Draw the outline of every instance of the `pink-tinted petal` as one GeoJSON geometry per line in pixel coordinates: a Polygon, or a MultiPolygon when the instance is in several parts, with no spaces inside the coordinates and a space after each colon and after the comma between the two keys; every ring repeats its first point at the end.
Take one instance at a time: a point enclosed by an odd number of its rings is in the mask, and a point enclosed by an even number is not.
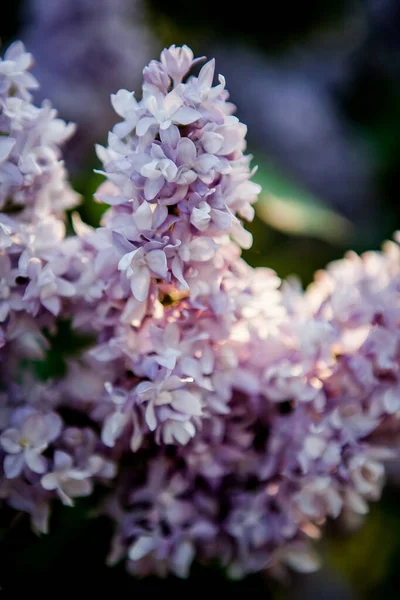
{"type": "Polygon", "coordinates": [[[203,134],[202,141],[203,147],[206,152],[210,154],[217,154],[222,147],[224,139],[222,135],[215,132],[206,132],[203,134]]]}
{"type": "Polygon", "coordinates": [[[192,123],[201,118],[201,114],[194,109],[185,106],[177,110],[173,115],[173,122],[179,124],[183,125],[187,125],[192,123]]]}
{"type": "Polygon", "coordinates": [[[193,240],[190,244],[190,256],[193,261],[205,262],[212,259],[216,252],[218,246],[213,239],[199,236],[198,238],[193,240]]]}
{"type": "Polygon", "coordinates": [[[198,78],[198,80],[202,88],[205,89],[210,88],[212,85],[214,76],[215,68],[215,59],[212,59],[204,65],[200,71],[198,78]]]}

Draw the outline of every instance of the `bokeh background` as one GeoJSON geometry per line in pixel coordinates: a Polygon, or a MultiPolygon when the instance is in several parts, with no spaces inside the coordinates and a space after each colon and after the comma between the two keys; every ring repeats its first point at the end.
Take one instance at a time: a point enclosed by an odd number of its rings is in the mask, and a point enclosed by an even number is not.
{"type": "MultiPolygon", "coordinates": [[[[189,44],[197,55],[216,56],[218,72],[224,73],[238,115],[248,126],[249,149],[258,168],[255,178],[263,187],[255,221],[249,226],[254,236],[254,247],[244,254],[250,264],[273,267],[281,277],[296,276],[307,286],[316,271],[351,248],[358,252],[379,247],[400,225],[398,194],[400,183],[400,0],[316,0],[232,3],[221,0],[202,0],[201,4],[180,0],[3,0],[0,28],[1,52],[14,38],[22,39],[36,58],[34,73],[42,84],[36,99],[50,98],[63,118],[78,123],[78,131],[66,151],[66,159],[76,189],[85,199],[79,210],[85,220],[96,226],[103,208],[91,199],[101,178],[92,171],[98,166],[93,143],[103,143],[114,119],[108,96],[120,88],[139,89],[142,67],[167,44],[189,44]]],[[[26,517],[22,515],[0,515],[0,583],[4,598],[29,590],[46,598],[57,593],[94,594],[100,593],[215,593],[244,594],[276,600],[398,598],[400,593],[400,467],[392,465],[383,499],[373,506],[365,524],[329,524],[324,541],[317,544],[325,565],[319,574],[293,577],[290,582],[276,583],[263,574],[233,583],[217,570],[195,569],[189,581],[133,580],[120,567],[109,569],[103,565],[111,532],[106,522],[92,514],[86,501],[78,502],[75,509],[58,508],[52,520],[52,535],[40,539],[30,533],[26,517]]],[[[66,348],[68,332],[62,330],[54,344],[66,348]]]]}

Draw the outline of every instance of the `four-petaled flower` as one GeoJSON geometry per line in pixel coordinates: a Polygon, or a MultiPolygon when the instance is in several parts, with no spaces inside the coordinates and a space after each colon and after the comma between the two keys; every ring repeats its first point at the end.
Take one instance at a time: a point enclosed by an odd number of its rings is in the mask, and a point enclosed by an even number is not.
{"type": "Polygon", "coordinates": [[[32,471],[36,473],[44,473],[46,470],[47,461],[41,454],[47,449],[48,445],[58,437],[61,431],[62,422],[59,416],[55,413],[43,414],[34,412],[25,417],[23,413],[17,414],[21,421],[18,427],[12,427],[4,431],[0,436],[0,445],[7,454],[4,460],[4,471],[7,478],[14,478],[19,476],[25,465],[32,471]]]}

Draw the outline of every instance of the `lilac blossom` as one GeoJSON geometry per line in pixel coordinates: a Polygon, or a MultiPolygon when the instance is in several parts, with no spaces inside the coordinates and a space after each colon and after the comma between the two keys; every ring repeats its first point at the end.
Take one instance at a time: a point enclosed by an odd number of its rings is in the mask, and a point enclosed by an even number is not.
{"type": "Polygon", "coordinates": [[[382,490],[385,460],[395,456],[400,414],[399,388],[400,250],[397,241],[387,243],[382,251],[358,256],[352,253],[316,275],[315,282],[304,293],[266,268],[252,269],[240,258],[240,247],[251,243],[241,219],[251,219],[258,187],[251,182],[250,158],[244,155],[246,128],[233,116],[223,78],[213,87],[214,61],[205,64],[196,78],[189,74],[194,61],[190,48],[171,47],[145,69],[142,97],[121,89],[111,100],[122,120],[110,134],[108,148],[98,148],[108,182],[101,185],[95,197],[110,205],[97,229],[85,225],[76,214],[73,219],[75,234],[66,238],[63,212],[72,195],[60,166],[58,146],[66,130],[47,106],[35,110],[26,89],[33,81],[22,76],[30,61],[19,45],[0,66],[3,106],[9,105],[9,90],[18,89],[6,116],[1,168],[9,161],[20,171],[5,166],[5,201],[0,218],[0,339],[2,366],[0,372],[0,499],[11,507],[30,513],[33,528],[47,532],[51,502],[56,499],[67,505],[114,479],[101,508],[116,526],[109,561],[125,560],[130,573],[188,576],[193,561],[220,563],[234,578],[269,568],[275,574],[289,568],[308,573],[319,565],[311,544],[329,518],[364,515],[382,490]],[[72,359],[66,357],[66,376],[39,381],[24,358],[39,358],[52,345],[47,332],[56,332],[61,319],[72,319],[74,331],[92,336],[87,348],[72,359]],[[40,121],[39,149],[27,145],[24,127],[32,115],[40,121]],[[42,172],[41,152],[49,158],[42,172]],[[15,117],[20,127],[9,127],[15,117]]]}
{"type": "Polygon", "coordinates": [[[29,469],[35,473],[43,473],[46,469],[46,461],[42,455],[48,446],[50,442],[54,441],[59,435],[61,430],[61,420],[57,414],[53,413],[46,415],[34,412],[30,414],[26,415],[24,409],[14,413],[13,420],[16,426],[7,429],[0,435],[0,444],[3,450],[8,453],[4,463],[4,471],[7,478],[15,478],[20,474],[25,464],[29,469]]]}
{"type": "Polygon", "coordinates": [[[41,485],[46,490],[55,490],[63,503],[72,507],[73,503],[72,498],[77,497],[88,496],[92,490],[92,485],[89,477],[93,475],[101,469],[102,465],[102,458],[91,455],[86,469],[79,469],[74,467],[72,457],[68,454],[62,451],[56,451],[54,458],[54,470],[47,473],[41,478],[41,485]]]}
{"type": "Polygon", "coordinates": [[[42,359],[50,346],[47,335],[57,330],[56,316],[69,317],[67,304],[77,294],[73,272],[74,245],[66,241],[65,210],[75,204],[78,198],[69,185],[61,159],[60,147],[73,132],[73,126],[60,121],[47,101],[40,107],[33,106],[30,91],[38,86],[29,71],[33,61],[20,42],[12,45],[0,62],[0,127],[2,135],[0,145],[0,222],[0,346],[1,358],[0,383],[2,402],[2,413],[0,437],[1,485],[0,497],[8,506],[30,513],[34,530],[47,532],[51,500],[59,495],[65,503],[72,504],[71,498],[90,493],[94,476],[101,482],[115,475],[111,461],[104,456],[103,447],[93,430],[89,436],[81,429],[81,443],[73,448],[66,437],[67,429],[59,413],[64,400],[61,381],[39,382],[29,366],[24,366],[23,360],[42,359]],[[68,456],[68,465],[62,464],[62,456],[68,456]]]}
{"type": "MultiPolygon", "coordinates": [[[[73,125],[68,125],[56,117],[56,112],[47,101],[40,107],[33,106],[30,90],[37,88],[37,82],[28,71],[33,61],[21,43],[17,42],[11,46],[0,63],[1,80],[0,105],[0,127],[2,135],[0,143],[0,206],[2,210],[0,217],[1,238],[0,277],[1,298],[0,321],[2,344],[16,341],[21,342],[25,333],[51,324],[52,316],[61,313],[62,298],[73,297],[76,288],[64,277],[69,269],[69,259],[62,243],[65,237],[64,210],[76,204],[78,198],[69,185],[61,160],[60,147],[73,132],[73,125]]],[[[19,353],[24,344],[19,343],[19,353]]]]}

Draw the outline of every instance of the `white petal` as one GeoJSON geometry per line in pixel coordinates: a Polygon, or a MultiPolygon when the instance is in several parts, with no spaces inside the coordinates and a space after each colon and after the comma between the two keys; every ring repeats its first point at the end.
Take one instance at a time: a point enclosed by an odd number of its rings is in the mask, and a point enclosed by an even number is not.
{"type": "Polygon", "coordinates": [[[10,137],[2,137],[4,136],[0,137],[0,163],[6,160],[11,152],[15,144],[15,139],[14,139],[10,137]]]}
{"type": "Polygon", "coordinates": [[[147,230],[151,229],[152,223],[152,218],[153,214],[149,204],[145,202],[134,212],[134,219],[136,224],[139,229],[143,230],[147,230]]]}
{"type": "Polygon", "coordinates": [[[230,213],[226,211],[223,211],[215,209],[211,209],[210,213],[213,221],[217,228],[221,230],[225,230],[229,228],[232,224],[232,217],[230,213]]]}
{"type": "Polygon", "coordinates": [[[135,256],[139,249],[124,255],[120,260],[118,264],[118,270],[122,271],[126,271],[130,265],[135,256]]]}
{"type": "Polygon", "coordinates": [[[177,111],[181,107],[183,103],[183,99],[175,89],[166,95],[164,99],[164,107],[167,114],[171,115],[177,111]]]}
{"type": "Polygon", "coordinates": [[[149,269],[146,267],[142,267],[137,270],[135,276],[131,280],[131,289],[133,294],[137,300],[142,301],[146,300],[148,296],[151,280],[151,275],[149,269]]]}
{"type": "Polygon", "coordinates": [[[148,536],[142,536],[135,541],[129,548],[128,555],[130,560],[139,560],[145,556],[155,548],[155,540],[148,536]]]}
{"type": "Polygon", "coordinates": [[[200,231],[205,231],[210,223],[211,217],[210,213],[206,212],[203,210],[196,208],[194,208],[191,213],[190,222],[200,231]]]}
{"type": "Polygon", "coordinates": [[[189,287],[183,275],[183,264],[179,257],[178,256],[174,257],[174,258],[172,262],[171,269],[174,276],[178,281],[180,284],[180,288],[181,290],[185,290],[189,289],[189,287]]]}
{"type": "Polygon", "coordinates": [[[190,250],[190,256],[193,261],[197,261],[202,262],[207,261],[214,257],[217,248],[217,244],[215,243],[213,239],[204,237],[199,237],[190,242],[189,246],[190,250]]]}
{"type": "Polygon", "coordinates": [[[146,134],[149,128],[153,125],[157,124],[156,118],[152,117],[142,117],[137,124],[136,128],[136,132],[138,136],[142,136],[146,134]]]}
{"type": "Polygon", "coordinates": [[[167,276],[168,271],[167,270],[167,263],[166,256],[163,250],[152,250],[146,254],[146,262],[148,266],[156,275],[165,279],[167,276]]]}
{"type": "Polygon", "coordinates": [[[389,414],[393,414],[400,409],[400,390],[397,388],[387,390],[383,396],[383,404],[385,409],[389,414]]]}
{"type": "Polygon", "coordinates": [[[44,457],[40,456],[40,454],[31,449],[27,449],[24,454],[26,463],[29,468],[34,472],[40,474],[46,472],[46,461],[44,457]]]}
{"type": "Polygon", "coordinates": [[[212,86],[215,69],[215,59],[212,59],[204,65],[200,71],[198,77],[199,82],[204,90],[212,86]]]}
{"type": "Polygon", "coordinates": [[[55,474],[53,473],[48,473],[41,478],[41,484],[44,489],[49,490],[53,490],[57,488],[58,486],[58,480],[55,474]]]}
{"type": "Polygon", "coordinates": [[[104,444],[109,447],[113,447],[115,445],[115,441],[119,438],[126,425],[128,420],[127,416],[121,413],[117,412],[108,417],[105,421],[101,434],[101,438],[104,444]]]}
{"type": "Polygon", "coordinates": [[[145,413],[145,418],[148,426],[151,431],[155,430],[157,426],[157,422],[155,414],[153,402],[151,401],[150,401],[147,406],[145,413]]]}
{"type": "Polygon", "coordinates": [[[191,422],[181,423],[175,422],[172,434],[176,441],[182,445],[186,445],[189,441],[195,434],[195,427],[191,422]]]}
{"type": "Polygon", "coordinates": [[[179,390],[174,393],[174,399],[172,403],[172,407],[176,410],[183,413],[188,415],[199,416],[202,414],[202,409],[200,400],[199,396],[183,390],[179,390]]]}
{"type": "Polygon", "coordinates": [[[59,297],[55,296],[51,296],[46,298],[42,298],[41,301],[42,305],[51,313],[55,316],[56,316],[60,313],[61,307],[61,301],[59,297]]]}
{"type": "Polygon", "coordinates": [[[114,109],[117,114],[124,118],[127,116],[130,111],[134,111],[137,107],[137,102],[134,96],[134,92],[130,92],[125,89],[121,89],[115,94],[111,94],[111,102],[114,109]]]}
{"type": "Polygon", "coordinates": [[[286,551],[285,556],[285,562],[293,569],[298,572],[303,573],[311,573],[317,570],[320,565],[320,561],[318,557],[314,551],[310,548],[306,546],[300,546],[298,547],[294,547],[286,551]]]}
{"type": "Polygon", "coordinates": [[[315,435],[310,435],[305,438],[304,444],[304,448],[309,457],[313,459],[317,459],[321,457],[327,446],[326,441],[322,438],[315,435]]]}
{"type": "Polygon", "coordinates": [[[202,137],[202,142],[204,150],[208,153],[213,154],[218,154],[218,151],[221,149],[224,139],[222,135],[214,132],[205,132],[202,137]]]}
{"type": "Polygon", "coordinates": [[[201,114],[197,111],[189,107],[185,106],[176,111],[173,115],[173,122],[178,124],[187,125],[192,123],[201,118],[201,114]]]}
{"type": "Polygon", "coordinates": [[[181,578],[185,578],[188,576],[190,567],[193,561],[195,554],[195,549],[192,543],[185,541],[182,542],[174,553],[172,559],[172,565],[173,573],[181,578]]]}
{"type": "Polygon", "coordinates": [[[219,159],[215,156],[211,154],[203,154],[197,158],[196,163],[196,167],[197,171],[204,174],[207,174],[219,165],[219,159]]]}

